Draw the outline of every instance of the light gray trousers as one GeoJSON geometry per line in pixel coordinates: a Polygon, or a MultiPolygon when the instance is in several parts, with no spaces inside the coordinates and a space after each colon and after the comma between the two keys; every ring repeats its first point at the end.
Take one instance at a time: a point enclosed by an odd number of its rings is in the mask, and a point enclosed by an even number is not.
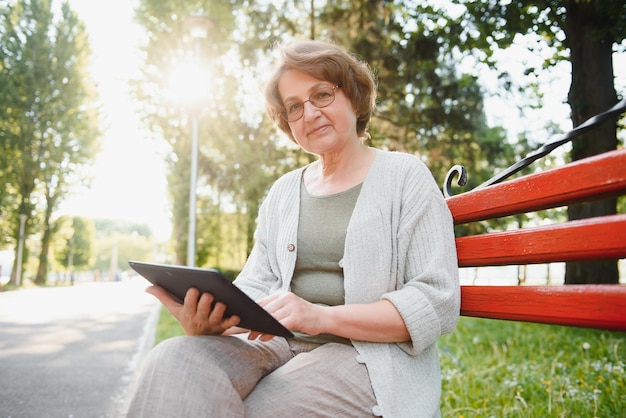
{"type": "Polygon", "coordinates": [[[268,342],[248,341],[245,336],[219,337],[196,337],[184,336],[165,340],[152,350],[149,356],[135,395],[128,412],[128,418],[145,417],[212,417],[219,418],[242,417],[372,417],[372,408],[376,402],[365,365],[356,360],[357,352],[352,346],[338,343],[316,344],[295,341],[277,337],[268,342]]]}

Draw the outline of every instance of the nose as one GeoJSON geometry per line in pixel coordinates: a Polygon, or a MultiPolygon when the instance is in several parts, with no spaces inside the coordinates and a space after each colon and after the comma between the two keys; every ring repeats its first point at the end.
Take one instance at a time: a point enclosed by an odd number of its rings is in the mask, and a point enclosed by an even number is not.
{"type": "Polygon", "coordinates": [[[308,101],[303,102],[303,117],[305,121],[314,119],[316,117],[316,113],[319,109],[310,102],[310,100],[306,100],[308,101]]]}

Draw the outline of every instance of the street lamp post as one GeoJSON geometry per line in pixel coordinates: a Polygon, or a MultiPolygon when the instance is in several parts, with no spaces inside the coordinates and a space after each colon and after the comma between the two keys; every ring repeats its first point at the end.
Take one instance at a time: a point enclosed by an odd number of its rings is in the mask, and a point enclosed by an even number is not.
{"type": "MultiPolygon", "coordinates": [[[[192,110],[192,136],[191,159],[190,187],[189,200],[189,222],[188,237],[187,260],[187,265],[192,267],[195,266],[196,245],[196,206],[197,184],[198,158],[198,147],[199,103],[194,103],[195,109],[192,110]]],[[[211,21],[208,17],[199,15],[188,16],[185,20],[185,25],[189,28],[191,37],[195,42],[195,57],[196,65],[200,65],[201,44],[202,40],[207,38],[209,29],[212,25],[211,21]]]]}
{"type": "Polygon", "coordinates": [[[189,198],[189,223],[188,236],[187,259],[187,265],[193,267],[195,266],[196,243],[196,205],[197,183],[198,159],[198,116],[195,111],[192,117],[192,136],[191,159],[190,187],[189,198]]]}
{"type": "Polygon", "coordinates": [[[25,223],[27,219],[27,214],[20,214],[19,217],[20,222],[18,242],[17,256],[16,271],[16,287],[20,286],[22,270],[23,247],[24,245],[24,235],[25,223]]]}

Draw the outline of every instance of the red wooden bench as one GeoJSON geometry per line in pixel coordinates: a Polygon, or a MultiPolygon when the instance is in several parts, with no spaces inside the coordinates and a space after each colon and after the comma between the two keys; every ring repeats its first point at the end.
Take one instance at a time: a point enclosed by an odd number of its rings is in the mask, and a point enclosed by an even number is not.
{"type": "MultiPolygon", "coordinates": [[[[525,213],[626,194],[626,148],[602,154],[549,170],[477,189],[446,198],[456,225],[525,213]]],[[[549,225],[494,232],[471,236],[456,237],[459,267],[473,267],[515,265],[600,259],[617,259],[626,257],[626,213],[583,220],[562,222],[549,225]]],[[[476,317],[523,321],[626,331],[626,284],[611,285],[479,286],[462,286],[461,315],[476,317]]]]}

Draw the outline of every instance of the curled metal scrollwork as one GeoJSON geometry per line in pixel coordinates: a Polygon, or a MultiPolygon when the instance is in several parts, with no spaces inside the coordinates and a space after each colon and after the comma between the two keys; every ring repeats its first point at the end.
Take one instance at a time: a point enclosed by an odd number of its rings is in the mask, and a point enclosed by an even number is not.
{"type": "MultiPolygon", "coordinates": [[[[521,160],[512,165],[475,188],[474,190],[483,188],[498,183],[525,168],[538,159],[548,154],[558,147],[568,142],[599,125],[605,121],[626,111],[626,98],[608,110],[590,118],[580,125],[555,140],[548,142],[540,148],[534,151],[521,160]]],[[[446,175],[444,187],[444,195],[446,198],[452,195],[450,188],[454,174],[459,173],[459,178],[458,185],[462,186],[466,184],[467,176],[466,169],[459,165],[454,165],[446,175]],[[458,167],[462,168],[462,175],[461,172],[458,167]]]]}
{"type": "Polygon", "coordinates": [[[445,197],[447,198],[452,195],[451,190],[452,182],[455,175],[459,176],[457,180],[457,185],[463,187],[467,182],[467,171],[464,166],[460,165],[455,165],[447,172],[445,179],[445,183],[443,191],[445,197]]]}

